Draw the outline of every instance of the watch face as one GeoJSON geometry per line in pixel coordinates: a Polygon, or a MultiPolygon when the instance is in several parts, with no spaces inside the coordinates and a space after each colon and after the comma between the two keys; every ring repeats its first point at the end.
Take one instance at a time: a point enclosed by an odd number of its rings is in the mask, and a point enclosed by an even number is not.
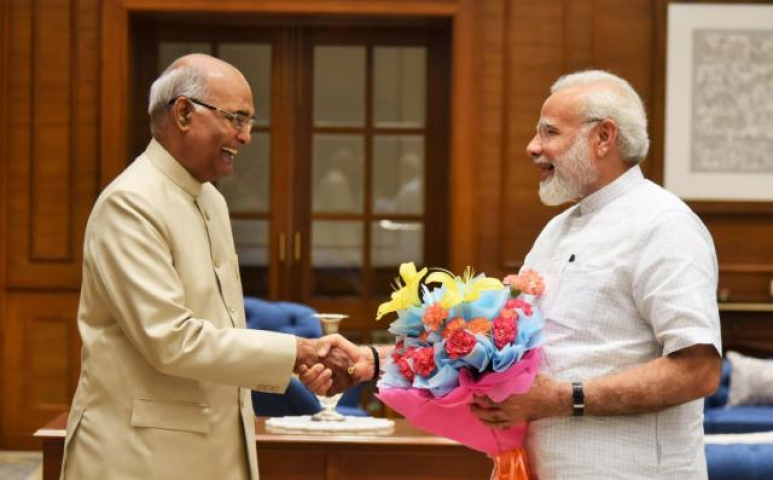
{"type": "Polygon", "coordinates": [[[581,382],[572,382],[573,394],[573,416],[582,416],[584,413],[585,404],[584,406],[584,394],[581,382]]]}

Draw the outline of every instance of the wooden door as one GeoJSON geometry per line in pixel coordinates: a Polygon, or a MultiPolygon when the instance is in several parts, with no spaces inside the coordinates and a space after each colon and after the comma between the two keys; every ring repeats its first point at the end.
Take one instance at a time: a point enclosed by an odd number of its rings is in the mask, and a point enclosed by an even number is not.
{"type": "MultiPolygon", "coordinates": [[[[146,105],[149,85],[172,60],[186,53],[204,52],[221,58],[241,69],[252,88],[259,124],[252,132],[252,143],[237,156],[233,175],[216,184],[228,201],[245,295],[299,301],[322,311],[351,314],[342,330],[354,339],[367,340],[365,333],[379,326],[373,322],[377,304],[387,298],[401,261],[442,266],[447,265],[446,216],[448,173],[448,33],[443,27],[397,27],[365,28],[355,25],[304,25],[300,24],[216,25],[146,21],[134,24],[133,59],[139,75],[135,88],[136,105],[146,105]]],[[[140,153],[149,139],[146,113],[138,108],[132,123],[135,153],[140,153]]]]}

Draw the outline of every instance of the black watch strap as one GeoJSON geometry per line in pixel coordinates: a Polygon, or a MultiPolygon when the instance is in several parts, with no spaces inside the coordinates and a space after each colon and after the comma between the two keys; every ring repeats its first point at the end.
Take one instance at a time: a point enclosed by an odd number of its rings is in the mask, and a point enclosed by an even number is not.
{"type": "Polygon", "coordinates": [[[585,398],[582,383],[580,382],[572,382],[573,396],[573,416],[578,417],[584,415],[585,409],[585,398]]]}

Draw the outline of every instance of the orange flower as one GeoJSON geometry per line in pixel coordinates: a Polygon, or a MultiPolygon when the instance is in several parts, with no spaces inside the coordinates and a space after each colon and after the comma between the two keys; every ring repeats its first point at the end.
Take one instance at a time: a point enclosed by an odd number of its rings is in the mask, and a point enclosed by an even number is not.
{"type": "Polygon", "coordinates": [[[487,319],[482,317],[480,318],[475,318],[469,322],[467,328],[474,334],[488,334],[492,327],[492,323],[487,319]]]}
{"type": "Polygon", "coordinates": [[[442,334],[442,339],[447,339],[450,335],[456,331],[464,329],[466,326],[465,320],[461,317],[456,317],[448,322],[442,334]]]}
{"type": "Polygon", "coordinates": [[[435,331],[439,329],[448,316],[448,310],[444,309],[438,304],[432,304],[426,308],[423,316],[422,321],[431,331],[435,331]]]}
{"type": "Polygon", "coordinates": [[[518,314],[516,310],[515,309],[507,308],[503,308],[499,313],[499,317],[510,320],[515,320],[518,318],[518,314]]]}

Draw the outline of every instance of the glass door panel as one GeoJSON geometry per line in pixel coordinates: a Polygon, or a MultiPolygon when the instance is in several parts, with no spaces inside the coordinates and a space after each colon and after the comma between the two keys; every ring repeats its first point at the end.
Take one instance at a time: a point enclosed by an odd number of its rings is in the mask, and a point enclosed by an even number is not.
{"type": "Polygon", "coordinates": [[[406,262],[414,262],[420,269],[424,264],[424,226],[422,222],[400,221],[384,220],[371,222],[371,233],[372,241],[370,254],[373,273],[372,289],[371,294],[376,298],[382,297],[391,292],[391,286],[397,274],[396,266],[406,262]]]}
{"type": "Polygon", "coordinates": [[[420,215],[424,213],[424,137],[419,135],[378,135],[373,138],[373,167],[374,171],[373,194],[373,209],[375,213],[392,213],[420,215]]]}
{"type": "Polygon", "coordinates": [[[374,47],[374,96],[373,101],[374,115],[374,126],[379,127],[423,127],[425,123],[426,109],[426,47],[374,47]]]}
{"type": "Polygon", "coordinates": [[[337,296],[359,296],[362,292],[363,244],[363,226],[361,222],[354,221],[314,221],[312,227],[312,250],[311,255],[314,267],[313,272],[312,292],[316,296],[328,297],[337,296]]]}
{"type": "MultiPolygon", "coordinates": [[[[428,47],[417,40],[417,45],[382,45],[377,34],[361,33],[350,36],[340,33],[329,40],[323,35],[311,37],[312,63],[310,128],[311,200],[309,208],[311,254],[309,258],[311,285],[305,302],[359,316],[363,322],[374,315],[373,303],[390,295],[392,282],[401,263],[412,261],[419,265],[425,262],[427,211],[425,206],[428,138],[431,132],[427,126],[427,107],[429,100],[427,89],[428,47]]],[[[438,175],[439,181],[445,181],[446,175],[438,175]]]]}
{"type": "Polygon", "coordinates": [[[313,163],[312,212],[317,213],[362,213],[364,208],[363,204],[364,194],[364,138],[360,135],[347,135],[315,134],[313,142],[313,163]]]}
{"type": "Polygon", "coordinates": [[[313,112],[314,127],[329,126],[363,126],[365,118],[365,102],[366,48],[358,46],[318,46],[314,48],[313,69],[313,87],[314,91],[313,112]]]}
{"type": "Polygon", "coordinates": [[[251,88],[258,124],[262,126],[270,126],[272,92],[271,91],[271,75],[272,49],[271,45],[250,43],[220,43],[218,49],[218,56],[240,70],[247,80],[251,88]]]}
{"type": "Polygon", "coordinates": [[[232,214],[246,215],[255,214],[268,214],[270,207],[270,201],[269,197],[270,189],[269,181],[270,177],[270,134],[266,132],[253,132],[251,143],[240,148],[233,165],[233,174],[218,181],[217,186],[226,199],[230,210],[232,214]]]}

